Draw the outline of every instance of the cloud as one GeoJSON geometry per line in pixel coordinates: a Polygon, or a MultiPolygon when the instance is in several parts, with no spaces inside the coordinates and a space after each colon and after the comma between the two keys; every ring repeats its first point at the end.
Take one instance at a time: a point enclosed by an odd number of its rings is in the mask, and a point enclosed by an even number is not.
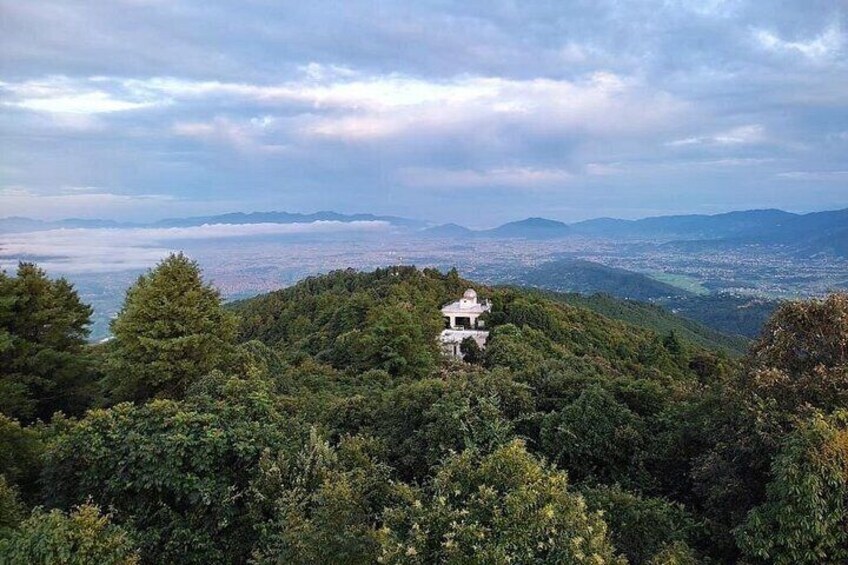
{"type": "Polygon", "coordinates": [[[167,228],[59,229],[28,233],[3,234],[0,240],[0,268],[10,268],[19,257],[36,257],[41,266],[51,271],[67,273],[96,272],[117,272],[132,269],[141,269],[149,267],[168,253],[177,249],[175,242],[185,242],[227,238],[279,235],[323,235],[341,233],[367,233],[388,231],[392,225],[383,221],[357,221],[347,222],[322,220],[309,223],[273,224],[207,224],[199,226],[167,228]]]}
{"type": "Polygon", "coordinates": [[[221,115],[208,122],[179,122],[173,125],[172,132],[179,136],[196,139],[207,143],[220,144],[233,147],[245,153],[262,153],[269,154],[285,152],[288,147],[284,144],[275,143],[264,141],[272,130],[275,119],[270,116],[253,117],[247,120],[237,121],[221,115]]]}
{"type": "Polygon", "coordinates": [[[123,211],[145,209],[160,209],[164,203],[175,201],[173,196],[165,194],[119,194],[96,187],[80,187],[64,186],[59,188],[57,193],[45,194],[34,192],[25,187],[11,186],[0,189],[0,198],[3,216],[34,216],[46,219],[59,219],[71,217],[89,217],[93,214],[97,217],[111,217],[123,211]]]}
{"type": "Polygon", "coordinates": [[[506,167],[487,170],[457,170],[422,168],[408,168],[401,171],[400,176],[404,184],[411,187],[449,190],[459,189],[502,188],[533,189],[552,188],[568,182],[574,178],[573,174],[568,171],[560,169],[541,169],[529,167],[506,167]]]}
{"type": "Polygon", "coordinates": [[[0,82],[0,89],[7,95],[12,96],[13,100],[4,102],[4,105],[42,112],[61,114],[74,114],[87,115],[120,112],[149,108],[168,103],[167,99],[133,96],[121,96],[117,93],[95,88],[99,80],[76,81],[63,76],[53,76],[42,79],[13,83],[0,82]]]}
{"type": "Polygon", "coordinates": [[[831,182],[844,181],[848,181],[848,170],[841,170],[839,171],[797,171],[781,172],[776,175],[778,178],[786,180],[809,181],[831,182]]]}
{"type": "Polygon", "coordinates": [[[695,145],[742,145],[763,143],[767,140],[764,127],[758,124],[752,124],[735,127],[709,136],[688,137],[676,140],[667,143],[668,146],[675,147],[681,147],[695,145]]]}
{"type": "MultiPolygon", "coordinates": [[[[462,76],[436,81],[396,74],[370,76],[311,64],[304,79],[274,85],[197,81],[170,78],[128,79],[93,77],[78,81],[63,76],[15,84],[5,83],[2,87],[19,98],[10,105],[41,111],[60,113],[100,113],[156,107],[168,104],[220,104],[245,103],[301,115],[301,134],[352,141],[397,136],[419,128],[445,130],[481,121],[527,125],[538,131],[566,130],[601,135],[620,135],[666,127],[684,114],[687,104],[667,93],[654,89],[635,78],[600,71],[574,80],[538,78],[520,80],[481,76],[462,76]]],[[[205,122],[177,122],[171,130],[178,135],[226,140],[239,147],[274,122],[270,116],[240,124],[224,115],[205,122]]]]}
{"type": "Polygon", "coordinates": [[[444,83],[431,83],[397,78],[360,83],[337,84],[329,88],[333,96],[317,96],[312,101],[319,106],[330,101],[347,112],[318,117],[304,128],[307,134],[353,140],[389,137],[424,131],[455,131],[482,123],[492,126],[502,125],[547,136],[556,132],[569,132],[592,136],[629,135],[668,128],[686,113],[687,105],[670,94],[653,89],[634,78],[600,72],[575,80],[530,79],[515,80],[487,77],[460,77],[444,83]]]}
{"type": "Polygon", "coordinates": [[[817,36],[807,41],[791,41],[785,40],[773,32],[762,29],[755,29],[753,33],[756,40],[760,46],[768,51],[783,53],[795,53],[800,54],[810,59],[817,60],[834,56],[842,50],[845,40],[838,21],[830,25],[817,36]]]}

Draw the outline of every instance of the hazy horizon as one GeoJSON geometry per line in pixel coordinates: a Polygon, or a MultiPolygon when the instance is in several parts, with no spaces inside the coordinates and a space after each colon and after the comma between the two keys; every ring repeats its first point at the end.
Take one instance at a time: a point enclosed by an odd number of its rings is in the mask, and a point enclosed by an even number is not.
{"type": "Polygon", "coordinates": [[[590,216],[569,220],[543,215],[512,217],[506,216],[506,219],[497,222],[484,224],[466,223],[459,221],[438,222],[426,217],[403,216],[399,214],[387,213],[376,213],[364,210],[344,211],[327,209],[317,210],[233,210],[210,214],[191,214],[183,216],[168,215],[167,213],[133,221],[94,214],[70,217],[59,214],[54,216],[20,215],[0,216],[0,221],[18,219],[51,222],[81,220],[85,221],[92,220],[113,221],[124,224],[144,226],[165,220],[189,219],[222,216],[232,214],[298,214],[306,216],[328,213],[335,213],[347,216],[370,215],[419,221],[428,225],[455,224],[477,230],[494,228],[504,224],[535,218],[540,218],[554,220],[569,224],[602,219],[627,220],[631,221],[669,216],[714,215],[775,210],[800,215],[824,212],[838,211],[845,208],[829,208],[805,210],[791,210],[780,208],[753,208],[749,209],[731,209],[715,212],[681,212],[643,216],[635,215],[631,217],[613,216],[590,216]]]}

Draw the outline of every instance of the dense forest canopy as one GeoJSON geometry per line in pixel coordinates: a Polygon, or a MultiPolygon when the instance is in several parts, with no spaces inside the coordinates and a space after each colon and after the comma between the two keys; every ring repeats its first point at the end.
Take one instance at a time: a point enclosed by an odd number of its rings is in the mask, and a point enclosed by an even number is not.
{"type": "Polygon", "coordinates": [[[292,287],[226,306],[202,278],[197,263],[175,254],[136,281],[112,327],[115,338],[98,346],[85,343],[90,310],[65,280],[53,280],[31,263],[0,277],[0,563],[624,563],[664,565],[698,563],[845,563],[848,553],[848,298],[841,294],[781,306],[743,359],[704,347],[706,336],[638,327],[632,310],[614,320],[584,307],[579,301],[515,288],[489,288],[436,270],[394,266],[369,273],[341,271],[305,280],[292,287]],[[442,357],[436,338],[444,326],[438,308],[470,287],[492,302],[485,349],[463,344],[463,361],[442,357]]]}

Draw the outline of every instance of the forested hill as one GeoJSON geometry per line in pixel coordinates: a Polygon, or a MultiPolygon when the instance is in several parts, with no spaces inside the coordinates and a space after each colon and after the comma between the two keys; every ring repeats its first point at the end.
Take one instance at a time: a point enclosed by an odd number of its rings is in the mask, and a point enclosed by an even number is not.
{"type": "Polygon", "coordinates": [[[622,298],[645,301],[680,296],[691,296],[690,292],[654,279],[646,275],[581,259],[566,258],[547,262],[533,268],[521,271],[501,282],[518,285],[541,288],[558,292],[568,292],[586,294],[604,293],[622,298]]]}
{"type": "Polygon", "coordinates": [[[342,271],[308,279],[288,288],[235,303],[230,306],[242,319],[240,334],[243,340],[257,339],[290,355],[308,354],[335,367],[357,370],[381,368],[393,373],[421,375],[433,370],[439,359],[436,336],[444,326],[439,309],[445,303],[460,296],[466,288],[473,288],[493,301],[493,310],[488,316],[488,325],[494,329],[493,340],[501,334],[501,327],[510,326],[507,330],[534,336],[527,342],[527,355],[603,359],[612,366],[643,372],[661,367],[676,373],[681,371],[663,343],[668,340],[681,342],[670,347],[710,348],[739,354],[744,350],[744,341],[725,337],[668,314],[660,325],[657,314],[641,319],[634,313],[627,319],[615,315],[608,317],[595,312],[587,303],[563,300],[561,296],[516,288],[486,287],[460,278],[455,271],[444,275],[433,269],[418,270],[413,267],[392,267],[368,273],[342,271]]]}
{"type": "Polygon", "coordinates": [[[677,332],[655,332],[592,312],[588,303],[534,291],[478,286],[451,273],[397,266],[366,273],[343,271],[308,279],[292,287],[227,306],[190,259],[178,253],[164,260],[129,288],[107,344],[85,342],[91,312],[70,284],[26,263],[0,281],[0,563],[138,564],[187,563],[410,564],[502,563],[600,565],[691,565],[697,563],[838,564],[848,562],[848,295],[781,304],[742,361],[704,349],[677,332]],[[440,356],[435,338],[443,326],[438,308],[470,287],[494,303],[485,323],[491,330],[485,349],[466,347],[462,361],[440,356]]]}
{"type": "Polygon", "coordinates": [[[564,293],[544,292],[544,295],[553,300],[567,303],[577,307],[586,308],[613,319],[620,320],[639,327],[651,330],[662,336],[672,332],[682,340],[715,351],[723,351],[732,355],[743,355],[751,343],[745,336],[724,334],[693,320],[676,315],[661,306],[632,300],[625,300],[601,293],[586,295],[574,293],[564,293]]]}

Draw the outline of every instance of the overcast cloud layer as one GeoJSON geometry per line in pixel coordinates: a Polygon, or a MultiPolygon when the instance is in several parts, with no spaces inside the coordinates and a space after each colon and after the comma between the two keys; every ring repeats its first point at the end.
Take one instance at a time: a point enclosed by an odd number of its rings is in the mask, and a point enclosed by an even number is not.
{"type": "Polygon", "coordinates": [[[53,218],[75,216],[141,220],[228,211],[277,210],[390,213],[480,227],[533,214],[569,221],[598,216],[640,217],[653,214],[773,207],[802,211],[848,207],[848,6],[844,0],[779,2],[707,0],[544,2],[316,2],[157,0],[0,2],[0,214],[53,218]]]}

